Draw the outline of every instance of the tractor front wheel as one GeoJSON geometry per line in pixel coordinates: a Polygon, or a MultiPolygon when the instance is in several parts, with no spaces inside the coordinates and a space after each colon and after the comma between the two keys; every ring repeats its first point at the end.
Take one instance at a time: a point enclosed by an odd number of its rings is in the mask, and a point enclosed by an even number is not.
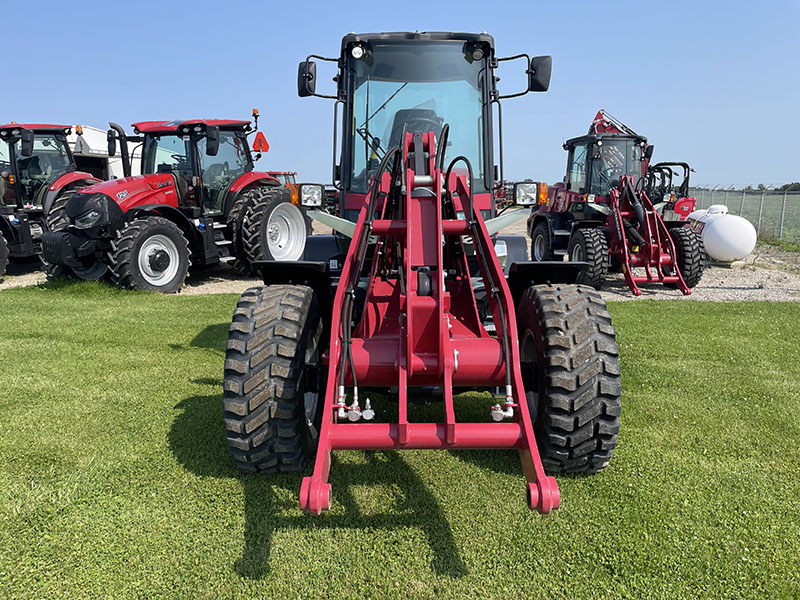
{"type": "Polygon", "coordinates": [[[527,401],[542,462],[547,472],[596,473],[609,463],[616,445],[621,407],[620,363],[614,328],[604,302],[595,290],[587,286],[565,285],[535,285],[527,289],[521,299],[517,311],[521,365],[527,401]]]}
{"type": "Polygon", "coordinates": [[[45,218],[45,226],[48,231],[58,231],[66,228],[69,224],[69,219],[66,213],[66,206],[68,202],[82,187],[72,188],[68,190],[63,190],[54,201],[49,210],[45,218]]]}
{"type": "Polygon", "coordinates": [[[166,218],[154,216],[134,219],[119,231],[108,255],[112,281],[121,287],[169,293],[178,291],[186,278],[190,264],[188,243],[180,228],[166,218]]]}
{"type": "MultiPolygon", "coordinates": [[[[677,266],[684,281],[689,288],[693,288],[700,282],[704,269],[704,248],[700,237],[698,233],[686,226],[680,226],[669,230],[675,249],[677,266]]],[[[674,274],[674,268],[665,268],[666,274],[674,274]]],[[[676,288],[676,284],[667,284],[668,287],[676,288]]]]}
{"type": "Polygon", "coordinates": [[[541,222],[535,226],[531,235],[531,257],[533,261],[549,261],[554,259],[554,254],[552,251],[552,245],[550,237],[549,228],[546,222],[541,222]]]}
{"type": "Polygon", "coordinates": [[[311,234],[311,223],[304,210],[290,202],[290,189],[282,187],[265,187],[254,190],[253,202],[247,207],[242,225],[242,240],[249,262],[268,260],[281,261],[296,261],[302,258],[305,248],[307,236],[311,234]]]}
{"type": "Polygon", "coordinates": [[[319,392],[322,379],[320,368],[322,325],[318,303],[312,289],[305,286],[276,285],[252,287],[244,292],[235,309],[228,336],[224,373],[224,415],[227,441],[234,463],[243,472],[301,472],[316,453],[323,407],[319,392]]]}
{"type": "Polygon", "coordinates": [[[608,265],[609,261],[607,240],[603,232],[598,229],[578,229],[572,234],[567,251],[569,260],[575,262],[585,262],[589,264],[589,268],[578,276],[577,283],[587,284],[598,290],[602,285],[608,272],[608,265]]]}

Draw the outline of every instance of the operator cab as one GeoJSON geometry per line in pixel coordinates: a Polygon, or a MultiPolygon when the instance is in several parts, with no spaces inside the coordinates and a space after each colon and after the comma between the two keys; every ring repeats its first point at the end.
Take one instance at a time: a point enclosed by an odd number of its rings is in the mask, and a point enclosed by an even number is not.
{"type": "Polygon", "coordinates": [[[251,127],[248,121],[216,121],[203,121],[140,122],[133,125],[135,133],[143,134],[142,175],[171,173],[180,197],[180,204],[186,206],[202,206],[204,214],[217,214],[223,211],[225,197],[231,185],[244,173],[253,170],[254,166],[247,137],[251,127]]]}
{"type": "Polygon", "coordinates": [[[0,126],[0,203],[17,207],[21,209],[33,209],[40,210],[43,206],[45,194],[52,183],[66,172],[75,171],[75,163],[67,142],[71,127],[62,125],[26,125],[13,123],[0,126]]]}
{"type": "Polygon", "coordinates": [[[564,144],[564,148],[569,152],[566,175],[564,181],[567,190],[580,194],[587,194],[602,197],[608,197],[612,189],[616,188],[622,176],[631,177],[635,185],[646,174],[647,164],[651,152],[645,137],[611,133],[598,133],[571,139],[564,144]]]}

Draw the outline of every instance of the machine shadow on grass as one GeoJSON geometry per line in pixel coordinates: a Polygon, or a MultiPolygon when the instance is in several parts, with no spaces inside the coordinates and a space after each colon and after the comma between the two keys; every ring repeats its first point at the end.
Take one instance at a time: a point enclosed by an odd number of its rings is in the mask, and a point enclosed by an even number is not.
{"type": "Polygon", "coordinates": [[[175,419],[168,435],[169,446],[179,463],[198,476],[238,479],[244,491],[245,517],[244,549],[242,556],[235,562],[234,569],[242,577],[261,579],[269,574],[269,561],[274,533],[279,530],[317,530],[321,528],[391,529],[417,526],[424,532],[432,553],[431,569],[437,574],[457,578],[467,574],[451,530],[435,498],[415,472],[396,451],[365,452],[365,464],[348,464],[340,469],[335,468],[337,460],[334,455],[331,477],[334,491],[333,511],[319,516],[301,514],[297,502],[302,474],[258,475],[245,475],[238,473],[230,459],[225,441],[221,395],[192,396],[177,404],[176,409],[182,411],[175,419]],[[381,483],[389,483],[403,491],[391,514],[364,514],[350,491],[351,486],[372,486],[381,483]],[[289,493],[275,493],[282,489],[289,493]]]}

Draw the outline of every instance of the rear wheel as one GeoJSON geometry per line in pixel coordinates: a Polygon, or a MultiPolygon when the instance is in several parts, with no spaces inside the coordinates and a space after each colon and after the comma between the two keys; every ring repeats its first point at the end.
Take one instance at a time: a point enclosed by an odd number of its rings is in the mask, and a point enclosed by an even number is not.
{"type": "Polygon", "coordinates": [[[235,200],[228,215],[226,220],[232,234],[232,248],[234,259],[231,265],[235,271],[246,275],[250,270],[249,262],[242,237],[242,230],[245,213],[252,203],[257,192],[257,188],[242,192],[235,200]]]}
{"type": "Polygon", "coordinates": [[[596,473],[609,463],[616,445],[621,407],[620,364],[614,329],[604,302],[595,290],[585,286],[563,285],[539,285],[528,288],[521,298],[518,309],[520,357],[527,400],[542,461],[547,472],[596,473]]]}
{"type": "Polygon", "coordinates": [[[608,247],[605,235],[598,229],[578,229],[572,235],[569,243],[567,252],[570,261],[585,262],[589,264],[588,269],[578,276],[577,282],[591,286],[597,289],[601,287],[608,271],[608,247]]]}
{"type": "Polygon", "coordinates": [[[554,255],[552,251],[552,246],[550,237],[549,228],[546,222],[541,222],[535,226],[531,236],[531,257],[533,261],[549,261],[554,259],[554,255]]]}
{"type": "Polygon", "coordinates": [[[302,259],[307,236],[311,234],[311,223],[303,210],[290,202],[290,189],[281,187],[266,187],[255,190],[253,201],[245,212],[242,228],[242,238],[247,257],[250,262],[266,260],[285,261],[293,261],[302,259]]]}
{"type": "Polygon", "coordinates": [[[122,287],[169,293],[178,291],[186,278],[190,264],[188,243],[181,230],[172,222],[162,217],[152,216],[133,220],[118,232],[108,256],[112,280],[116,284],[122,287]]]}
{"type": "MultiPolygon", "coordinates": [[[[698,233],[686,226],[671,228],[669,232],[675,247],[677,266],[684,281],[689,288],[695,287],[699,282],[702,276],[704,268],[704,263],[703,259],[704,249],[701,239],[698,233]]],[[[675,273],[674,267],[664,267],[664,272],[669,275],[675,273]]],[[[667,284],[667,286],[674,288],[676,284],[667,284]]]]}
{"type": "Polygon", "coordinates": [[[323,406],[319,393],[321,379],[319,365],[322,325],[317,301],[310,287],[277,285],[249,288],[241,297],[234,312],[227,344],[224,377],[224,414],[228,446],[234,462],[242,472],[277,472],[302,471],[316,453],[323,406]]]}
{"type": "Polygon", "coordinates": [[[9,260],[9,251],[7,242],[1,231],[0,233],[0,279],[2,279],[6,272],[9,260]]]}

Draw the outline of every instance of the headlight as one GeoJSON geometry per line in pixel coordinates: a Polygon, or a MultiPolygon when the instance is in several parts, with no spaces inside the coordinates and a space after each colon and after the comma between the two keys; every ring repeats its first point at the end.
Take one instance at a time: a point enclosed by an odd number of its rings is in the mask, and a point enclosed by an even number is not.
{"type": "Polygon", "coordinates": [[[76,227],[80,229],[86,229],[91,227],[95,225],[101,216],[100,212],[96,210],[91,210],[86,213],[75,218],[74,222],[76,227]]]}
{"type": "Polygon", "coordinates": [[[322,185],[316,184],[295,184],[291,186],[291,199],[293,204],[309,207],[318,207],[322,206],[324,195],[324,189],[322,185]]]}
{"type": "Polygon", "coordinates": [[[537,204],[539,188],[537,183],[519,183],[515,186],[514,193],[514,204],[522,206],[531,206],[537,204]]]}

